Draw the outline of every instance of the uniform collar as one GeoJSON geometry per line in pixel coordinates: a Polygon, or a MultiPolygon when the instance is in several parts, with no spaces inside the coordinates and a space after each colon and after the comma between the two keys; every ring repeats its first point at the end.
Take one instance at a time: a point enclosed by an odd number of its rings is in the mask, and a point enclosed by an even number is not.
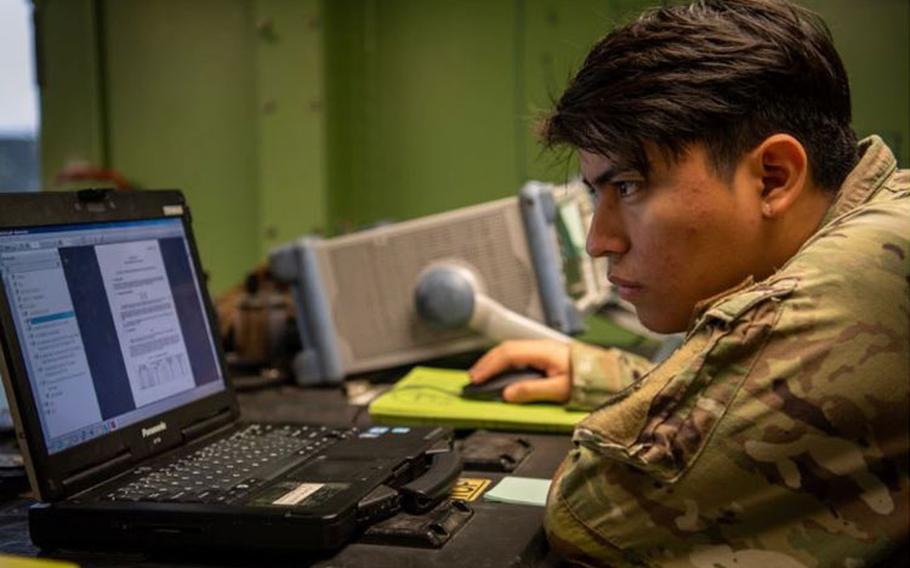
{"type": "Polygon", "coordinates": [[[877,191],[888,177],[897,167],[896,158],[879,136],[870,136],[859,143],[858,150],[861,157],[857,165],[848,175],[838,192],[836,199],[829,208],[820,226],[826,226],[831,220],[850,211],[859,205],[869,200],[877,191]]]}
{"type": "Polygon", "coordinates": [[[688,326],[688,330],[691,331],[704,313],[714,304],[727,297],[740,292],[749,288],[755,284],[754,278],[750,275],[738,284],[706,299],[700,301],[695,304],[688,326]]]}

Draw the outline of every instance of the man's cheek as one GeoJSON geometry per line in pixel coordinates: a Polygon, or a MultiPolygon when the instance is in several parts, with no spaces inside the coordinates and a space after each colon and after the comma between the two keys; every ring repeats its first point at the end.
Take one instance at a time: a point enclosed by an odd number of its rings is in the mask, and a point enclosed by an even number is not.
{"type": "Polygon", "coordinates": [[[666,288],[677,279],[685,277],[684,270],[687,264],[685,261],[685,246],[675,242],[670,241],[664,246],[659,247],[657,253],[652,256],[652,264],[649,268],[652,273],[660,280],[654,284],[661,284],[666,288]]]}

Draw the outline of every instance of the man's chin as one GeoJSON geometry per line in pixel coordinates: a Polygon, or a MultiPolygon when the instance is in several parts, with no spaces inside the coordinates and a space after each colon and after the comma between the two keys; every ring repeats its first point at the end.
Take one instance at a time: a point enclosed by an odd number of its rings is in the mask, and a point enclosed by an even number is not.
{"type": "Polygon", "coordinates": [[[686,331],[688,326],[688,321],[680,322],[678,318],[669,317],[665,310],[658,314],[653,313],[649,310],[643,310],[639,308],[637,312],[639,320],[644,327],[653,332],[663,334],[672,334],[686,331]]]}

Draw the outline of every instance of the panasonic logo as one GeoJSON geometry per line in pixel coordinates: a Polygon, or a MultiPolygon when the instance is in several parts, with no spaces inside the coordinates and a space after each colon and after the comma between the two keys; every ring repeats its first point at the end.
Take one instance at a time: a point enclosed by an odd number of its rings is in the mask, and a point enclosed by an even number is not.
{"type": "Polygon", "coordinates": [[[164,421],[148,428],[142,428],[141,432],[143,438],[146,438],[162,432],[167,429],[167,425],[164,421]]]}

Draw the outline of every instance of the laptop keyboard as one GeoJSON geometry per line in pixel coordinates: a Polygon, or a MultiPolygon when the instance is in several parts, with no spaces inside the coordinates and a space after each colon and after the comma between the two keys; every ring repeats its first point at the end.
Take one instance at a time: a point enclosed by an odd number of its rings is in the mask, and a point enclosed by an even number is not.
{"type": "Polygon", "coordinates": [[[310,426],[253,424],[225,438],[221,439],[177,460],[160,467],[150,466],[138,467],[133,473],[139,477],[104,496],[106,500],[199,503],[231,503],[258,488],[265,482],[275,478],[339,440],[353,435],[357,430],[339,430],[321,426],[310,426]]]}

